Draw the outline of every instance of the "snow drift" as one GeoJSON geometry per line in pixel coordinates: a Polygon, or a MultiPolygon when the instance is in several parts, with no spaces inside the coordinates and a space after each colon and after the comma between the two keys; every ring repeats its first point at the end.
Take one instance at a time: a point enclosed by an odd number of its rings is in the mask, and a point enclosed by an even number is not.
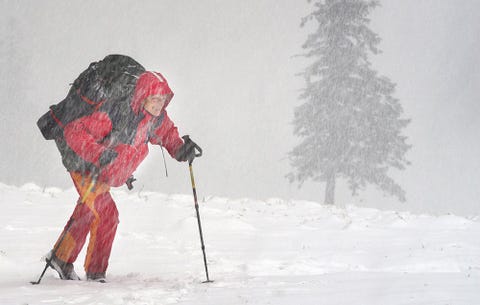
{"type": "MultiPolygon", "coordinates": [[[[30,285],[29,281],[37,279],[44,266],[42,256],[49,251],[74,208],[77,196],[73,189],[42,188],[33,184],[16,187],[0,184],[0,304],[260,304],[390,304],[480,304],[478,289],[480,285],[480,217],[463,218],[452,215],[436,216],[420,215],[347,206],[343,209],[305,201],[286,201],[274,198],[265,201],[214,197],[200,197],[200,207],[210,274],[215,283],[201,284],[205,276],[192,196],[116,190],[112,192],[120,213],[120,221],[107,275],[108,283],[61,281],[53,271],[48,270],[39,286],[30,285]]],[[[75,265],[78,274],[84,279],[82,251],[75,265]]]]}

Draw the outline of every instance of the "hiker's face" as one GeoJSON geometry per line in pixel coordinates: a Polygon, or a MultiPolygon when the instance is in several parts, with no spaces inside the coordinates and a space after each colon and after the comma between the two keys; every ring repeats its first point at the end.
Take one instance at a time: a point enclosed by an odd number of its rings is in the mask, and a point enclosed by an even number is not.
{"type": "Polygon", "coordinates": [[[147,112],[154,116],[159,116],[165,104],[167,97],[166,95],[152,95],[154,96],[150,96],[145,99],[144,108],[147,112]]]}

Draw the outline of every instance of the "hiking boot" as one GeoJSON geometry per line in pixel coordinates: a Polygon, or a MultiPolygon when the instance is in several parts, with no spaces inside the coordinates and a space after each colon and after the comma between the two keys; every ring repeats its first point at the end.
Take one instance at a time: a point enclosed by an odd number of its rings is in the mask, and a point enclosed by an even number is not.
{"type": "Polygon", "coordinates": [[[95,273],[88,273],[87,271],[87,280],[90,281],[98,282],[102,283],[106,283],[106,276],[105,272],[95,273]]]}
{"type": "Polygon", "coordinates": [[[54,254],[52,249],[48,254],[47,254],[45,259],[48,265],[58,273],[60,278],[63,280],[80,280],[80,278],[76,273],[74,270],[74,267],[72,263],[68,263],[61,260],[54,254]]]}

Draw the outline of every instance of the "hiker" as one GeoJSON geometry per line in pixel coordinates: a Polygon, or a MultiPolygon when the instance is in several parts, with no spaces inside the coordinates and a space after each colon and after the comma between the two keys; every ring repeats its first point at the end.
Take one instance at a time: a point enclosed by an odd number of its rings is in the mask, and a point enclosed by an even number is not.
{"type": "MultiPolygon", "coordinates": [[[[104,112],[101,107],[92,113],[74,120],[63,126],[63,140],[70,153],[76,156],[75,165],[69,171],[75,187],[80,197],[70,218],[52,250],[46,257],[47,263],[58,272],[61,279],[72,280],[80,280],[74,269],[73,265],[85,242],[87,234],[91,233],[84,264],[87,280],[105,282],[108,263],[114,238],[119,221],[117,208],[109,192],[111,187],[118,187],[134,180],[132,174],[148,154],[148,143],[164,146],[169,154],[179,161],[192,161],[195,156],[195,148],[187,136],[181,138],[176,127],[167,114],[166,108],[174,95],[166,80],[160,73],[148,71],[141,74],[136,82],[128,111],[112,109],[104,112]]],[[[69,162],[62,153],[63,162],[69,162]]],[[[88,98],[78,93],[83,100],[88,98]]]]}

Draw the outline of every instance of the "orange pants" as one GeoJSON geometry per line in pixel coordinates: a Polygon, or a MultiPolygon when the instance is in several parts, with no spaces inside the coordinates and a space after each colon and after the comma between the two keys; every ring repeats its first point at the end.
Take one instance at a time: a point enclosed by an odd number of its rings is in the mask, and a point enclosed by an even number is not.
{"type": "Polygon", "coordinates": [[[80,196],[72,215],[55,245],[56,255],[61,260],[72,264],[77,258],[85,242],[88,232],[90,236],[84,267],[87,273],[100,273],[106,271],[117,226],[119,222],[118,217],[118,211],[114,202],[109,192],[110,188],[107,184],[98,181],[93,185],[90,177],[84,177],[79,173],[73,172],[71,175],[75,186],[80,196]]]}

